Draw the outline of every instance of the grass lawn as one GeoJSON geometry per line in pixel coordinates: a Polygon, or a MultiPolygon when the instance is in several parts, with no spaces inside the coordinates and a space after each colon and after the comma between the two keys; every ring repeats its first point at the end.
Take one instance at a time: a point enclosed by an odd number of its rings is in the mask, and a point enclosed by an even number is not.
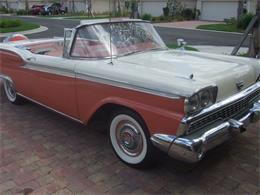
{"type": "Polygon", "coordinates": [[[243,30],[242,29],[238,29],[236,25],[237,24],[210,24],[208,25],[201,25],[197,27],[197,29],[210,30],[220,31],[231,32],[243,32],[243,30]]]}
{"type": "MultiPolygon", "coordinates": [[[[10,27],[0,27],[0,33],[3,33],[16,32],[30,30],[37,28],[41,27],[40,26],[40,25],[32,23],[25,22],[21,21],[21,22],[18,26],[10,27]]],[[[1,18],[0,21],[1,23],[1,18]]]]}
{"type": "MultiPolygon", "coordinates": [[[[171,44],[168,44],[167,47],[171,49],[176,49],[180,47],[175,43],[171,44]]],[[[192,47],[186,46],[185,49],[189,51],[200,51],[197,49],[192,47]]]]}

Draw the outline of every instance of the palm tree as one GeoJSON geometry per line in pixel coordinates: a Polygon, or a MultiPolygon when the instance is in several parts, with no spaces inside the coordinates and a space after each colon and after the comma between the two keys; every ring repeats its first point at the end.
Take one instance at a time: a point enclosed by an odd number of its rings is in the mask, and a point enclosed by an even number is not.
{"type": "Polygon", "coordinates": [[[116,4],[117,0],[113,0],[112,3],[112,10],[109,11],[112,11],[112,15],[115,16],[116,14],[116,4]]]}
{"type": "Polygon", "coordinates": [[[86,3],[88,7],[87,8],[87,12],[88,16],[92,16],[93,17],[94,16],[92,12],[92,0],[86,0],[86,3]]]}
{"type": "Polygon", "coordinates": [[[238,20],[243,13],[244,5],[244,1],[243,0],[239,0],[238,5],[239,3],[237,15],[237,18],[238,20]]]}
{"type": "Polygon", "coordinates": [[[118,8],[117,12],[118,10],[118,15],[121,16],[121,2],[122,1],[118,0],[118,8]]]}
{"type": "Polygon", "coordinates": [[[75,2],[76,1],[72,0],[72,12],[75,13],[75,2]]]}
{"type": "Polygon", "coordinates": [[[28,14],[29,8],[29,4],[28,0],[25,0],[25,9],[27,12],[28,14]]]}
{"type": "Polygon", "coordinates": [[[6,0],[5,5],[6,3],[6,8],[9,9],[8,0],[6,0]]]}

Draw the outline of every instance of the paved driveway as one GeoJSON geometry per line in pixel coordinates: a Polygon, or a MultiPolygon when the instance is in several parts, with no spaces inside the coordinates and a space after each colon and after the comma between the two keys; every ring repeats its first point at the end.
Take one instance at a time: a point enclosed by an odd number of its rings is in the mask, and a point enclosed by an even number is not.
{"type": "Polygon", "coordinates": [[[203,161],[197,164],[189,165],[164,157],[160,161],[160,165],[150,170],[136,170],[128,167],[118,161],[111,149],[108,142],[106,129],[97,120],[88,128],[60,116],[37,105],[30,103],[20,106],[15,106],[7,102],[6,98],[1,94],[0,110],[0,194],[34,194],[38,195],[55,193],[60,195],[73,194],[100,194],[104,193],[111,194],[185,194],[260,194],[259,183],[259,148],[260,144],[259,127],[260,123],[251,126],[248,131],[229,142],[211,151],[203,161]]]}

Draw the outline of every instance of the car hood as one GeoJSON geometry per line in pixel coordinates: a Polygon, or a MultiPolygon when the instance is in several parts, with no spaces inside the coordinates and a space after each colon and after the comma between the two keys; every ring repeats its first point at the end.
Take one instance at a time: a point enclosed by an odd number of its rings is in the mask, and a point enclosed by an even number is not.
{"type": "MultiPolygon", "coordinates": [[[[172,50],[165,51],[159,51],[147,52],[139,54],[122,57],[117,60],[125,70],[135,70],[137,75],[143,72],[143,76],[150,75],[151,79],[160,79],[169,83],[177,88],[186,90],[186,94],[191,94],[200,89],[208,86],[215,85],[218,87],[218,95],[217,100],[222,100],[255,83],[258,73],[256,73],[255,65],[252,65],[251,61],[243,58],[220,55],[214,55],[198,52],[192,52],[172,50]],[[243,82],[244,86],[238,90],[237,84],[236,83],[243,82]]],[[[259,61],[254,60],[254,63],[257,63],[260,67],[259,61]]]]}

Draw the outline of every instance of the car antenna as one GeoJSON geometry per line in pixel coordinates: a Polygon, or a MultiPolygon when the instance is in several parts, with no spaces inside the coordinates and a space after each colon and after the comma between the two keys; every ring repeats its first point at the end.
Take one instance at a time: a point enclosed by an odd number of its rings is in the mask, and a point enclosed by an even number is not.
{"type": "Polygon", "coordinates": [[[110,36],[109,38],[110,38],[109,44],[110,46],[110,60],[109,64],[113,65],[113,60],[112,45],[112,27],[111,26],[112,20],[111,5],[111,0],[109,0],[109,24],[110,34],[109,32],[110,36]]]}

